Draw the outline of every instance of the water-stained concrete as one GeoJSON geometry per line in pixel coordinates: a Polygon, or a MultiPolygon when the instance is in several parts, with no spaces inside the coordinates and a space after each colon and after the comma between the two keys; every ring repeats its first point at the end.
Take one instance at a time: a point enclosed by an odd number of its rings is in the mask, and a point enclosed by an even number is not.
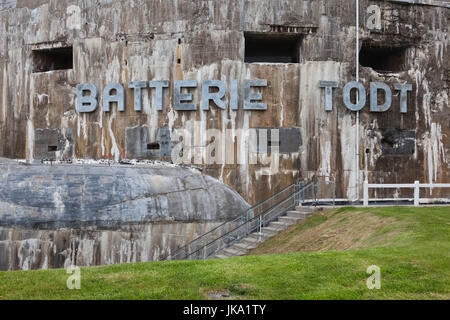
{"type": "MultiPolygon", "coordinates": [[[[449,9],[446,1],[432,0],[411,3],[392,0],[360,0],[360,48],[364,47],[365,57],[372,55],[370,47],[382,52],[395,51],[399,56],[386,58],[386,69],[396,63],[394,70],[383,70],[383,57],[374,62],[364,59],[359,71],[360,81],[368,90],[370,82],[385,82],[391,89],[397,84],[412,84],[412,90],[407,96],[408,112],[400,114],[400,95],[394,91],[391,110],[383,113],[369,113],[369,102],[361,112],[360,141],[357,149],[355,114],[344,107],[342,93],[343,86],[356,78],[355,58],[356,54],[355,0],[222,0],[194,1],[126,0],[2,0],[0,7],[0,156],[32,162],[46,158],[59,160],[100,159],[118,161],[137,158],[167,160],[174,142],[169,140],[177,129],[189,128],[194,120],[200,123],[195,144],[204,174],[214,177],[235,190],[249,203],[253,204],[263,200],[300,178],[308,178],[315,174],[332,177],[336,184],[336,197],[354,200],[360,195],[364,178],[374,183],[450,182],[450,114],[448,100],[450,78],[449,39],[449,9]],[[127,87],[130,81],[169,80],[222,80],[229,89],[236,78],[240,86],[246,79],[266,79],[268,86],[262,89],[266,111],[220,109],[214,106],[207,111],[175,111],[173,105],[173,86],[163,92],[164,111],[157,111],[154,92],[144,89],[142,111],[134,111],[133,91],[127,87]],[[209,153],[206,129],[215,129],[224,134],[228,128],[234,133],[251,128],[262,129],[283,128],[289,136],[282,143],[283,152],[278,159],[279,168],[258,164],[238,163],[236,154],[235,164],[207,164],[209,153]],[[297,63],[245,63],[245,35],[257,33],[259,37],[290,37],[300,44],[297,63]],[[76,113],[76,84],[91,83],[100,91],[110,82],[118,82],[125,87],[125,111],[121,112],[113,106],[110,112],[76,113]],[[57,48],[72,48],[73,65],[60,63],[69,69],[37,72],[35,62],[50,68],[41,53],[57,48]],[[319,80],[338,81],[338,88],[333,90],[333,112],[325,111],[325,90],[319,87],[319,80]],[[379,9],[379,19],[371,16],[379,9]],[[358,163],[361,175],[355,174],[358,163]]],[[[63,174],[61,167],[32,166],[13,170],[6,165],[0,167],[0,173],[8,187],[0,186],[9,200],[1,202],[4,239],[23,239],[22,228],[33,222],[40,226],[64,227],[63,217],[74,216],[91,228],[103,228],[119,216],[124,221],[163,219],[162,224],[178,218],[186,229],[195,218],[204,223],[227,217],[211,189],[179,191],[179,180],[170,180],[169,194],[161,198],[148,186],[165,185],[167,177],[156,169],[139,169],[139,174],[130,179],[127,168],[78,168],[74,176],[63,174]],[[93,220],[81,203],[88,203],[98,213],[93,220]],[[73,180],[75,188],[59,188],[59,182],[73,180]],[[205,196],[215,202],[212,212],[206,211],[205,196]],[[187,201],[170,199],[173,194],[183,194],[187,201]],[[27,192],[21,195],[12,192],[20,186],[27,192]],[[141,174],[155,183],[144,184],[141,174]],[[36,210],[37,200],[47,204],[36,210]]],[[[412,197],[412,190],[371,190],[370,197],[412,197]]],[[[421,197],[450,198],[449,189],[423,190],[421,197]]],[[[39,247],[36,243],[15,246],[12,252],[39,247]]],[[[192,91],[194,102],[201,103],[201,88],[192,91]]],[[[206,180],[186,178],[189,183],[208,185],[206,180]]],[[[33,229],[31,240],[47,236],[33,229]]],[[[29,262],[13,262],[15,266],[26,266],[29,262]]],[[[70,236],[62,235],[57,238],[69,241],[70,236]]],[[[227,93],[223,101],[230,102],[231,96],[227,93]]],[[[234,139],[236,150],[243,147],[234,139]]]]}
{"type": "Polygon", "coordinates": [[[5,270],[62,267],[68,264],[89,265],[158,260],[165,257],[182,245],[211,229],[218,224],[245,212],[249,205],[234,191],[216,180],[195,170],[167,164],[160,164],[140,166],[112,165],[25,165],[12,161],[0,161],[0,269],[5,270]]]}

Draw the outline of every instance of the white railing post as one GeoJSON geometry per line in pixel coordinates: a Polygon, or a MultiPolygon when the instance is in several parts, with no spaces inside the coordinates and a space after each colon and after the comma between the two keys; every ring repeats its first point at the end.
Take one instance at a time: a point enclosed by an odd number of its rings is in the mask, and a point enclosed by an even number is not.
{"type": "Polygon", "coordinates": [[[364,182],[364,196],[363,194],[364,199],[363,206],[367,207],[369,202],[368,180],[366,179],[364,182]]]}
{"type": "Polygon", "coordinates": [[[262,218],[260,215],[259,224],[259,234],[263,233],[262,232],[262,218]]]}
{"type": "MultiPolygon", "coordinates": [[[[378,184],[374,183],[370,184],[365,179],[364,184],[363,206],[368,206],[369,200],[369,194],[368,190],[371,188],[392,188],[396,189],[401,188],[407,188],[414,189],[414,206],[420,206],[420,188],[450,188],[450,183],[436,183],[422,184],[418,181],[414,181],[414,183],[392,184],[378,184]]],[[[410,201],[410,198],[407,199],[410,201]]]]}
{"type": "Polygon", "coordinates": [[[415,181],[414,184],[415,185],[414,188],[414,206],[419,206],[420,189],[419,183],[420,185],[419,181],[415,181]]]}

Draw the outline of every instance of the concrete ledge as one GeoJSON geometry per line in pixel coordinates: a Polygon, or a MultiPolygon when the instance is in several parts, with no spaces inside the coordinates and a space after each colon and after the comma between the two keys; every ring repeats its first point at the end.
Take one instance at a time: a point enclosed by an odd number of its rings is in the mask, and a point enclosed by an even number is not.
{"type": "Polygon", "coordinates": [[[450,2],[440,2],[433,0],[389,0],[389,2],[393,3],[402,4],[419,5],[432,6],[437,7],[450,8],[450,2]]]}

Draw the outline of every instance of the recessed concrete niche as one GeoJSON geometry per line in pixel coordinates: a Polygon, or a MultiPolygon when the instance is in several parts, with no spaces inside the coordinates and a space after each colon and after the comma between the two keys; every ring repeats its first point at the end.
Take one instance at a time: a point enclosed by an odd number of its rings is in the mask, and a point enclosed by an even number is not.
{"type": "Polygon", "coordinates": [[[40,128],[35,129],[34,152],[34,159],[55,159],[57,151],[61,150],[62,146],[63,138],[60,133],[60,129],[40,128]]]}
{"type": "Polygon", "coordinates": [[[135,127],[130,127],[126,128],[126,152],[127,158],[144,159],[153,159],[170,157],[174,142],[172,142],[170,132],[168,127],[162,127],[158,128],[155,139],[150,138],[149,130],[147,126],[139,126],[135,127]]]}
{"type": "Polygon", "coordinates": [[[406,156],[413,155],[415,151],[416,139],[416,134],[415,130],[388,129],[382,129],[381,132],[382,138],[381,142],[382,150],[382,154],[385,156],[406,156]]]}
{"type": "Polygon", "coordinates": [[[403,71],[407,69],[406,65],[407,59],[406,60],[407,47],[400,47],[380,46],[372,45],[368,43],[363,43],[362,47],[359,54],[360,64],[365,67],[369,67],[380,73],[397,72],[403,71]]]}
{"type": "Polygon", "coordinates": [[[300,59],[300,48],[302,37],[302,35],[297,33],[285,33],[277,32],[263,33],[247,32],[245,35],[245,62],[248,63],[298,63],[300,59]]]}
{"type": "Polygon", "coordinates": [[[33,62],[33,72],[35,73],[52,71],[57,70],[64,70],[73,69],[73,51],[72,47],[60,47],[58,48],[52,48],[37,50],[32,50],[33,62]]]}
{"type": "Polygon", "coordinates": [[[266,151],[270,153],[275,150],[274,148],[278,147],[278,152],[281,153],[285,153],[285,154],[298,152],[302,144],[301,132],[299,128],[258,128],[257,131],[257,148],[260,153],[266,151]],[[278,131],[278,134],[275,132],[278,131]]]}

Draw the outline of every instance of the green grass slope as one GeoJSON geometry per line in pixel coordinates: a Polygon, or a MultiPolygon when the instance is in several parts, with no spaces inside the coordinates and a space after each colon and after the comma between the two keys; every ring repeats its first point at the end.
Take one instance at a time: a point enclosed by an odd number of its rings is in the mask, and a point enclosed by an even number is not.
{"type": "Polygon", "coordinates": [[[450,299],[450,207],[417,208],[391,207],[387,208],[347,208],[319,213],[267,242],[252,253],[259,254],[223,260],[155,262],[81,268],[81,290],[69,290],[66,286],[68,275],[65,270],[51,270],[0,272],[0,299],[203,299],[224,297],[230,299],[450,299]],[[381,289],[369,290],[365,284],[369,275],[366,271],[369,265],[378,265],[381,270],[381,289]]]}

